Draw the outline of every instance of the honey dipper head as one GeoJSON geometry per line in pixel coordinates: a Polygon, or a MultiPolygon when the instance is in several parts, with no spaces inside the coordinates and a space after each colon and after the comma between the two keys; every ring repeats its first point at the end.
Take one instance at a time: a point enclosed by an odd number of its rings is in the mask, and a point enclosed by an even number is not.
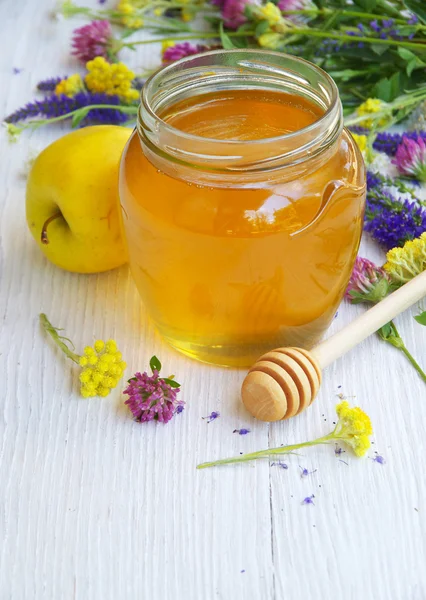
{"type": "Polygon", "coordinates": [[[321,370],[316,360],[308,351],[298,348],[279,348],[265,354],[257,361],[249,371],[242,385],[242,401],[249,412],[258,419],[265,421],[275,421],[289,418],[301,412],[311,404],[317,394],[321,381],[321,370]]]}

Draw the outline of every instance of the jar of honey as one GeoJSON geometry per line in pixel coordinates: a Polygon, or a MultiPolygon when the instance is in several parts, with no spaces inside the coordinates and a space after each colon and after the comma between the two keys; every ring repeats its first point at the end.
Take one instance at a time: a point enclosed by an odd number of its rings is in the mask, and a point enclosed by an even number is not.
{"type": "Polygon", "coordinates": [[[123,154],[120,175],[120,193],[124,226],[132,274],[148,312],[161,334],[173,347],[198,360],[229,366],[248,366],[265,351],[282,346],[312,347],[327,329],[344,294],[360,242],[365,198],[365,172],[362,157],[349,132],[343,128],[341,105],[335,83],[324,71],[304,60],[280,53],[247,49],[214,51],[185,58],[162,68],[148,80],[143,88],[137,126],[123,154]]]}

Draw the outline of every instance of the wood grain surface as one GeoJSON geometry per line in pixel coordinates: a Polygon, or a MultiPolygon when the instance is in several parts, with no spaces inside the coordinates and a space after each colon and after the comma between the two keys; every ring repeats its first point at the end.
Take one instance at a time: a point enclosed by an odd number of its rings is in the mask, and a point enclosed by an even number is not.
{"type": "MultiPolygon", "coordinates": [[[[25,133],[17,144],[10,144],[4,131],[1,135],[0,248],[0,598],[4,600],[216,600],[333,600],[338,598],[374,600],[426,600],[426,486],[425,469],[426,387],[401,355],[374,336],[326,370],[320,395],[310,409],[289,421],[270,424],[257,422],[243,409],[238,391],[245,372],[202,366],[174,352],[164,344],[148,321],[127,267],[101,275],[81,276],[60,271],[44,259],[26,229],[24,205],[26,162],[65,130],[64,126],[25,133]],[[130,374],[146,368],[152,353],[160,357],[166,370],[182,381],[186,410],[167,425],[133,423],[117,388],[108,398],[84,400],[78,396],[78,370],[58,352],[40,330],[37,317],[41,311],[65,330],[79,348],[99,338],[115,337],[123,350],[130,374]],[[333,447],[317,447],[284,459],[289,469],[262,462],[196,472],[198,462],[317,437],[332,429],[339,392],[366,409],[375,428],[374,446],[365,459],[335,454],[333,447]],[[216,409],[222,415],[210,424],[203,418],[216,409]],[[252,432],[242,437],[232,431],[247,426],[252,432]],[[387,460],[383,466],[374,461],[375,450],[387,460]],[[313,472],[302,479],[300,466],[313,472]],[[314,505],[301,504],[313,493],[314,505]]],[[[33,98],[36,83],[45,77],[74,73],[78,66],[69,55],[70,31],[82,22],[51,18],[55,0],[4,0],[0,1],[1,55],[0,106],[2,117],[33,98]]],[[[414,322],[415,307],[396,320],[409,348],[425,367],[426,330],[414,322]]],[[[158,44],[123,55],[138,72],[159,64],[158,44]]],[[[362,307],[342,305],[329,334],[340,329],[363,311],[362,307]]],[[[364,240],[362,254],[379,261],[384,257],[374,244],[364,240]]]]}

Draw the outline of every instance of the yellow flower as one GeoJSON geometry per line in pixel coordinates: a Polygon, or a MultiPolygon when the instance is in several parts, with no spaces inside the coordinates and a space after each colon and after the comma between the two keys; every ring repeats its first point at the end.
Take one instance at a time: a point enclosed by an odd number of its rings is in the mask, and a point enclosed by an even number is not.
{"type": "Polygon", "coordinates": [[[260,7],[258,11],[258,14],[261,20],[266,20],[269,24],[272,27],[279,24],[283,20],[281,12],[277,6],[271,2],[269,2],[265,5],[260,7]]]}
{"type": "Polygon", "coordinates": [[[360,151],[365,152],[367,148],[367,136],[365,135],[360,135],[353,133],[352,132],[352,136],[358,146],[360,151]]]}
{"type": "Polygon", "coordinates": [[[370,419],[367,414],[358,407],[351,408],[347,401],[343,401],[335,407],[339,420],[336,426],[333,436],[334,439],[339,439],[349,445],[357,456],[364,456],[371,444],[370,437],[373,433],[372,425],[370,419]]]}
{"type": "Polygon", "coordinates": [[[62,80],[56,85],[55,90],[55,95],[65,95],[71,97],[80,92],[84,90],[84,84],[80,74],[74,74],[62,80]]]}
{"type": "Polygon", "coordinates": [[[265,33],[259,36],[258,42],[261,47],[273,49],[277,49],[282,41],[282,36],[278,33],[272,32],[268,32],[270,33],[265,33]]]}
{"type": "MultiPolygon", "coordinates": [[[[378,99],[373,99],[369,98],[357,108],[356,113],[360,116],[367,115],[373,115],[376,113],[383,111],[386,107],[386,103],[385,103],[378,99]]],[[[360,126],[368,128],[375,124],[379,126],[386,125],[388,118],[386,116],[377,120],[370,118],[365,119],[359,123],[360,126]]]]}
{"type": "Polygon", "coordinates": [[[110,95],[118,95],[124,102],[131,102],[139,99],[139,92],[131,87],[135,75],[127,66],[122,63],[109,64],[103,57],[97,57],[93,60],[88,62],[86,65],[88,73],[84,79],[88,89],[92,92],[101,92],[110,95]]]}
{"type": "Polygon", "coordinates": [[[45,314],[40,314],[40,320],[43,327],[53,340],[65,354],[69,358],[75,363],[83,367],[79,377],[81,385],[80,388],[81,395],[85,398],[96,396],[107,396],[112,388],[116,387],[121,378],[126,367],[126,363],[122,359],[122,354],[118,350],[116,342],[112,340],[105,342],[101,340],[97,340],[93,347],[89,346],[85,347],[82,357],[75,353],[69,346],[73,346],[72,341],[59,334],[61,330],[53,326],[47,318],[45,314]]]}
{"type": "Polygon", "coordinates": [[[79,364],[83,368],[79,377],[81,385],[80,391],[82,396],[85,398],[96,396],[106,397],[117,384],[121,378],[126,367],[126,363],[122,359],[121,352],[118,351],[116,342],[113,339],[106,342],[99,340],[95,342],[94,347],[89,346],[84,349],[84,355],[80,357],[79,364]]]}
{"type": "Polygon", "coordinates": [[[397,247],[390,250],[386,255],[387,261],[384,266],[385,271],[391,276],[393,280],[400,284],[404,284],[422,272],[426,269],[426,231],[418,238],[406,242],[402,248],[397,247]]]}
{"type": "Polygon", "coordinates": [[[193,20],[194,16],[193,10],[190,8],[184,7],[181,12],[181,17],[184,22],[188,22],[193,20]]]}
{"type": "Polygon", "coordinates": [[[116,8],[117,11],[122,15],[120,21],[123,25],[131,29],[139,29],[144,26],[143,20],[139,17],[135,15],[136,9],[130,0],[120,0],[116,8]]]}

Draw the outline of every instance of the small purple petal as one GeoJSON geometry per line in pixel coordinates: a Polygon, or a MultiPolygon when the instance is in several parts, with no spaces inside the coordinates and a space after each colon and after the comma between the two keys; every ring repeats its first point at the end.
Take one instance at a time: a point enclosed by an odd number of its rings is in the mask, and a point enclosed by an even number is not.
{"type": "Polygon", "coordinates": [[[386,462],[383,456],[379,455],[376,455],[372,460],[382,465],[386,463],[386,462]]]}
{"type": "Polygon", "coordinates": [[[239,433],[239,435],[245,435],[249,433],[252,430],[243,428],[241,429],[237,429],[233,430],[233,433],[239,433]]]}
{"type": "Polygon", "coordinates": [[[313,494],[309,497],[304,498],[304,499],[301,504],[304,505],[314,505],[313,499],[316,497],[313,494]]]}
{"type": "Polygon", "coordinates": [[[210,415],[206,417],[202,417],[202,418],[207,420],[208,424],[209,423],[213,421],[219,417],[220,417],[220,413],[216,411],[212,411],[210,415]]]}

